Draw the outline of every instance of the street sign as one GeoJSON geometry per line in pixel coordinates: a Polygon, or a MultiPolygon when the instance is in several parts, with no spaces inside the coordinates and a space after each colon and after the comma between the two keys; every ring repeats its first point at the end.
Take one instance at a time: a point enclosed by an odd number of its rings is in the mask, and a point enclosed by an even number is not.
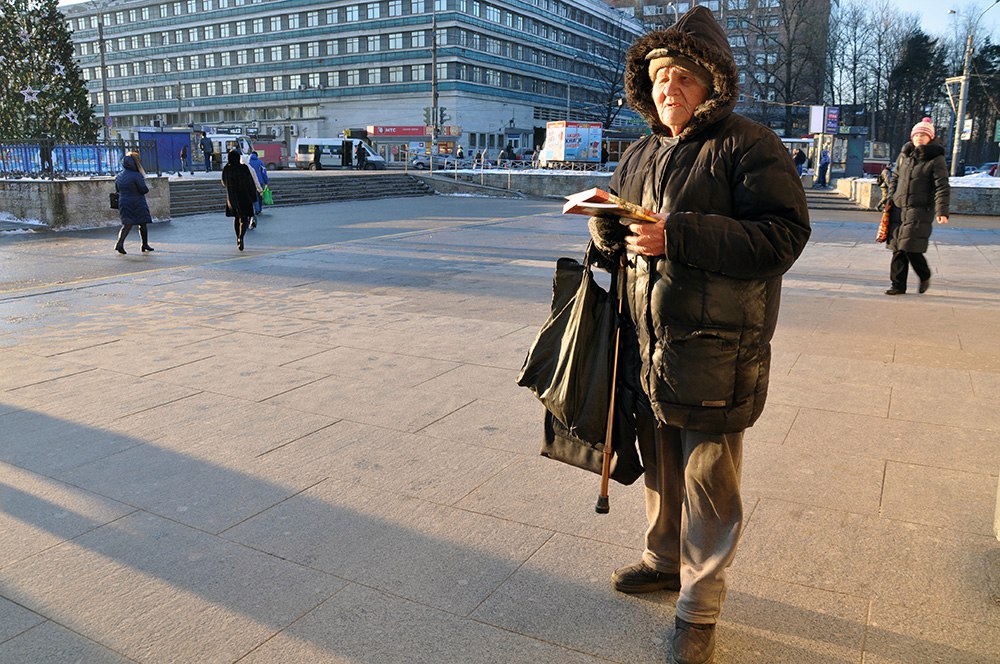
{"type": "Polygon", "coordinates": [[[834,134],[838,132],[839,124],[839,107],[826,107],[825,112],[825,124],[824,133],[830,133],[834,134]]]}
{"type": "Polygon", "coordinates": [[[1000,120],[998,120],[996,124],[995,131],[994,139],[996,142],[1000,143],[1000,120]]]}
{"type": "Polygon", "coordinates": [[[961,140],[966,141],[970,140],[973,132],[974,121],[972,117],[968,115],[965,116],[965,121],[963,124],[963,130],[961,136],[961,140]]]}

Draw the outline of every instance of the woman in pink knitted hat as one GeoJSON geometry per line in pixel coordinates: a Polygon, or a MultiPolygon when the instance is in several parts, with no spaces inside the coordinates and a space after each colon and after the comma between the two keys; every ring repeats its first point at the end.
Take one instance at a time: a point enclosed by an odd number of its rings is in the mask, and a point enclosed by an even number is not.
{"type": "Polygon", "coordinates": [[[893,251],[890,269],[891,287],[884,292],[888,295],[900,295],[906,293],[908,272],[911,265],[920,280],[918,292],[925,293],[930,286],[931,272],[925,257],[935,219],[940,223],[948,223],[950,190],[944,147],[937,141],[931,118],[925,118],[913,126],[910,141],[903,147],[890,183],[889,193],[892,205],[886,246],[893,251]]]}

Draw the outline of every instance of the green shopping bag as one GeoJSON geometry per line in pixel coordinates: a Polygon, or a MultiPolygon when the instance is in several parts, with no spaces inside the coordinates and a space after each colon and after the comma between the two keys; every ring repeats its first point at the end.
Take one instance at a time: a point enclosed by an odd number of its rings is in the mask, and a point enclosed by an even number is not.
{"type": "Polygon", "coordinates": [[[273,205],[273,196],[271,191],[267,185],[265,185],[262,192],[262,200],[263,204],[268,205],[273,205]]]}

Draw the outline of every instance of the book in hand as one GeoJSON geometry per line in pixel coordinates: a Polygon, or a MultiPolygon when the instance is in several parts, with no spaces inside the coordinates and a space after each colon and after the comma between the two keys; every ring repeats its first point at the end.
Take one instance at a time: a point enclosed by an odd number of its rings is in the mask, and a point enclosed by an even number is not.
{"type": "Polygon", "coordinates": [[[563,209],[563,214],[580,214],[601,217],[619,217],[626,220],[655,223],[660,221],[654,216],[654,212],[596,187],[564,197],[568,200],[563,209]]]}

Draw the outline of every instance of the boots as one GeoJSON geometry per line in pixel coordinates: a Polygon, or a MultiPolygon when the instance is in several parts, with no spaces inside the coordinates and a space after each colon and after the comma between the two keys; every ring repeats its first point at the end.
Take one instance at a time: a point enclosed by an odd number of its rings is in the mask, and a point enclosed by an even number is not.
{"type": "Polygon", "coordinates": [[[124,242],[129,233],[131,229],[131,225],[123,225],[120,230],[117,242],[115,248],[117,252],[124,255],[127,253],[124,248],[124,242]]]}
{"type": "Polygon", "coordinates": [[[148,243],[148,239],[147,224],[139,224],[139,233],[141,240],[141,252],[151,252],[155,250],[148,243]]]}
{"type": "Polygon", "coordinates": [[[234,229],[237,239],[237,246],[239,251],[244,251],[244,235],[246,230],[246,226],[242,218],[236,217],[234,220],[234,229]]]}

